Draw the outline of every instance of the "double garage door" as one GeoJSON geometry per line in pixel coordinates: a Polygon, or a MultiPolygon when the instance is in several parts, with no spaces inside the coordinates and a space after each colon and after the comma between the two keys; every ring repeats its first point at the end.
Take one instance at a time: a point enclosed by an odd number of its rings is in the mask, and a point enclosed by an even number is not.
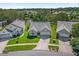
{"type": "Polygon", "coordinates": [[[50,38],[50,35],[40,35],[41,38],[45,39],[50,38]]]}
{"type": "Polygon", "coordinates": [[[69,37],[59,37],[58,39],[65,42],[70,40],[69,37]]]}

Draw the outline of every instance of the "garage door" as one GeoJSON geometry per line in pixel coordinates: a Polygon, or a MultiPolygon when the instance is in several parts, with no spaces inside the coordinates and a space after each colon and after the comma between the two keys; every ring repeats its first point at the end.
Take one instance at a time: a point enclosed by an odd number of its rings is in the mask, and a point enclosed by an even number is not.
{"type": "Polygon", "coordinates": [[[65,42],[70,40],[69,39],[68,37],[67,37],[59,37],[58,39],[65,42]]]}
{"type": "Polygon", "coordinates": [[[50,35],[40,35],[41,38],[45,39],[50,38],[50,35]]]}

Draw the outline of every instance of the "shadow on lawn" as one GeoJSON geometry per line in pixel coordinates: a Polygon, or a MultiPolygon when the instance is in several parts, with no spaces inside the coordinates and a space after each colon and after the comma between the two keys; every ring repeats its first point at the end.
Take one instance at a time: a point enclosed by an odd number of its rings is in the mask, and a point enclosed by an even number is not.
{"type": "Polygon", "coordinates": [[[28,34],[27,38],[29,39],[33,39],[38,37],[35,36],[30,36],[28,34]]]}

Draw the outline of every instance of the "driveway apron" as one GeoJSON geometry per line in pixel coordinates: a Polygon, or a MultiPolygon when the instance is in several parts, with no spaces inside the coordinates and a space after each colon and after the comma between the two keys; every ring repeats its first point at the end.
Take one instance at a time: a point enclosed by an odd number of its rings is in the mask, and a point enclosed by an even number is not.
{"type": "Polygon", "coordinates": [[[40,38],[40,40],[37,45],[33,50],[49,50],[48,46],[50,39],[49,38],[47,39],[40,38]]]}
{"type": "Polygon", "coordinates": [[[68,53],[72,53],[73,55],[72,50],[72,49],[69,43],[70,42],[64,42],[59,40],[59,51],[61,52],[68,53]]]}

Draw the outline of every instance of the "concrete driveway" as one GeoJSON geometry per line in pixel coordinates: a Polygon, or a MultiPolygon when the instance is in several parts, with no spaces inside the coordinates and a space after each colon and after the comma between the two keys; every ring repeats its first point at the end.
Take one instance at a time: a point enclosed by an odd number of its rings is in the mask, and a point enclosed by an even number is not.
{"type": "Polygon", "coordinates": [[[37,45],[33,50],[49,50],[48,46],[50,39],[49,38],[47,39],[40,38],[40,40],[37,45]]]}
{"type": "Polygon", "coordinates": [[[59,40],[59,50],[60,52],[69,53],[73,54],[72,51],[72,49],[69,43],[70,42],[64,42],[59,40]]]}
{"type": "Polygon", "coordinates": [[[0,42],[0,55],[2,53],[7,44],[9,40],[4,41],[0,42]]]}

